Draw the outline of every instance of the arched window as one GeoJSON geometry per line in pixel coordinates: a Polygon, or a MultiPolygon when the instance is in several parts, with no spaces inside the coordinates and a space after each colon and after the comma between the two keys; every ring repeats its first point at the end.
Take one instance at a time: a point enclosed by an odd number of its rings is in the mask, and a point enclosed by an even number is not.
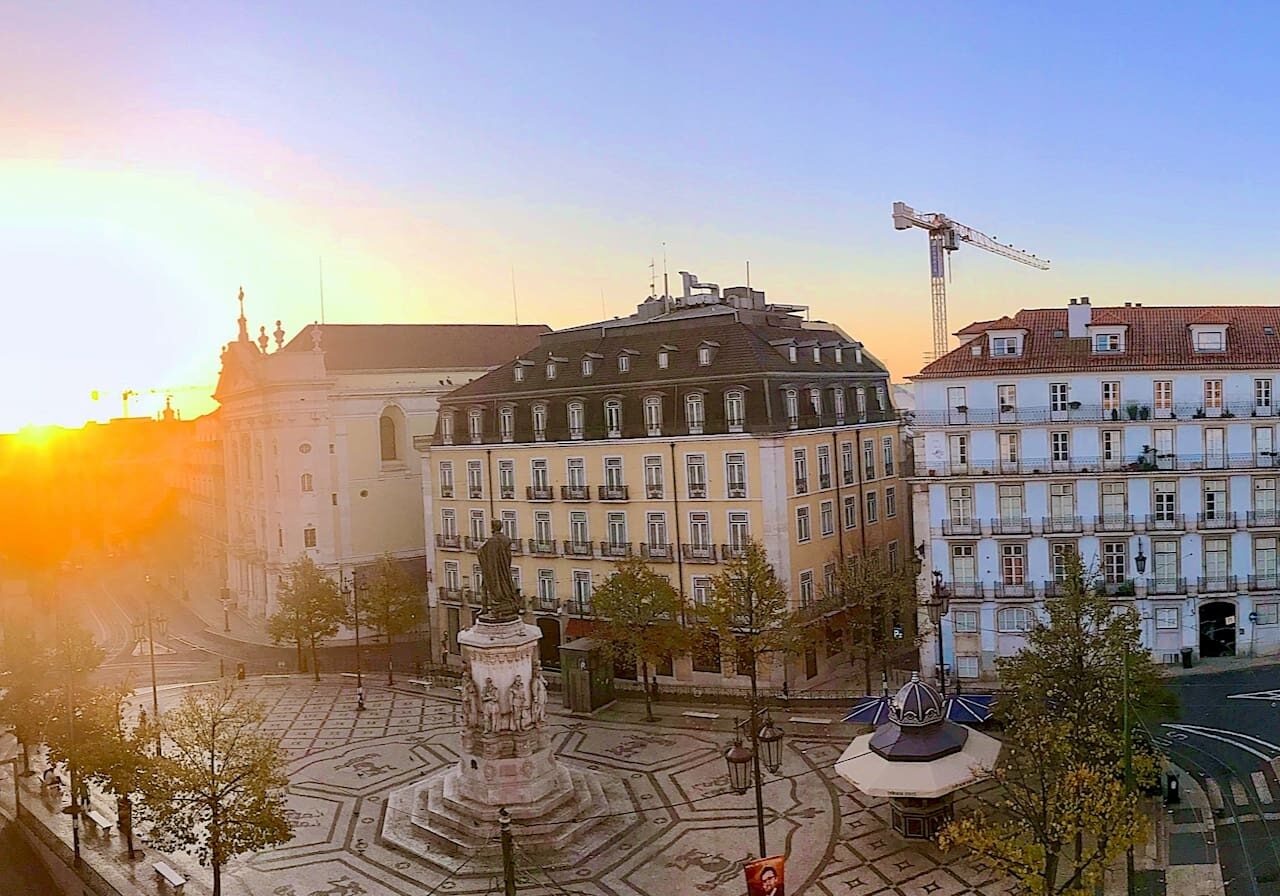
{"type": "Polygon", "coordinates": [[[843,424],[845,421],[845,415],[846,411],[845,400],[845,390],[841,387],[836,387],[832,389],[832,396],[833,408],[836,424],[843,424]]]}
{"type": "Polygon", "coordinates": [[[820,388],[810,388],[809,394],[811,409],[816,418],[820,418],[823,412],[822,391],[820,388]]]}
{"type": "Polygon", "coordinates": [[[303,473],[301,476],[301,492],[313,492],[313,477],[311,473],[303,473]]]}
{"type": "Polygon", "coordinates": [[[545,404],[534,404],[531,409],[532,424],[534,437],[535,441],[544,441],[546,437],[547,421],[547,409],[545,404]]]}
{"type": "Polygon", "coordinates": [[[620,399],[612,398],[604,401],[604,410],[607,434],[611,438],[620,438],[622,434],[622,403],[620,399]]]}
{"type": "Polygon", "coordinates": [[[662,434],[662,401],[661,396],[653,395],[645,398],[644,405],[644,411],[647,435],[656,436],[662,434]]]}
{"type": "Polygon", "coordinates": [[[798,427],[799,420],[798,405],[798,394],[796,389],[792,388],[784,389],[784,407],[787,418],[788,426],[793,429],[798,427]]]}
{"type": "Polygon", "coordinates": [[[479,408],[474,408],[469,411],[468,419],[470,440],[472,444],[478,444],[482,442],[483,438],[483,411],[479,408]]]}
{"type": "Polygon", "coordinates": [[[855,393],[856,409],[859,422],[864,422],[867,416],[866,397],[866,390],[862,387],[858,387],[855,393]]]}
{"type": "Polygon", "coordinates": [[[379,424],[381,461],[394,461],[398,459],[397,446],[397,431],[395,421],[388,415],[384,413],[380,418],[379,424]]]}
{"type": "Polygon", "coordinates": [[[731,432],[741,432],[745,424],[745,406],[744,393],[740,390],[731,390],[725,393],[725,412],[727,429],[731,432]]]}
{"type": "Polygon", "coordinates": [[[1034,615],[1029,607],[1007,607],[999,610],[997,614],[997,628],[999,632],[1010,633],[1023,633],[1031,631],[1034,625],[1034,615]]]}
{"type": "Polygon", "coordinates": [[[571,401],[567,407],[568,422],[570,439],[582,439],[584,436],[584,404],[580,401],[571,401]]]}
{"type": "Polygon", "coordinates": [[[685,407],[686,423],[690,434],[702,434],[705,423],[705,409],[702,393],[690,393],[685,400],[685,407]]]}
{"type": "Polygon", "coordinates": [[[514,440],[515,422],[515,409],[510,406],[506,406],[500,409],[499,419],[500,423],[500,434],[503,442],[511,442],[514,440]]]}
{"type": "Polygon", "coordinates": [[[454,417],[452,412],[448,412],[440,415],[440,430],[441,440],[443,444],[448,445],[453,444],[454,424],[454,417]]]}

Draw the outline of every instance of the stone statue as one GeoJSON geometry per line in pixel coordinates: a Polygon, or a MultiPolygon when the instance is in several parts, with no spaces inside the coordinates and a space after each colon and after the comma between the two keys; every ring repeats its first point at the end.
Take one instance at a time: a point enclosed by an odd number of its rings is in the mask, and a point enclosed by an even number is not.
{"type": "Polygon", "coordinates": [[[462,697],[462,722],[464,728],[472,728],[480,724],[480,695],[471,674],[469,666],[464,672],[464,679],[462,697]]]}
{"type": "Polygon", "coordinates": [[[528,700],[525,690],[522,676],[517,675],[509,688],[509,696],[511,719],[511,731],[523,731],[529,728],[529,720],[527,714],[528,700]]]}
{"type": "Polygon", "coordinates": [[[535,664],[530,686],[531,694],[531,720],[533,726],[540,726],[545,720],[545,715],[547,699],[547,687],[540,668],[535,664]]]}
{"type": "Polygon", "coordinates": [[[500,729],[500,697],[498,689],[491,678],[487,678],[482,694],[483,708],[483,721],[485,733],[497,733],[500,729]]]}
{"type": "Polygon", "coordinates": [[[478,554],[482,583],[482,622],[506,622],[518,619],[523,609],[511,573],[511,540],[504,534],[501,521],[495,520],[492,524],[492,534],[479,549],[478,554]]]}

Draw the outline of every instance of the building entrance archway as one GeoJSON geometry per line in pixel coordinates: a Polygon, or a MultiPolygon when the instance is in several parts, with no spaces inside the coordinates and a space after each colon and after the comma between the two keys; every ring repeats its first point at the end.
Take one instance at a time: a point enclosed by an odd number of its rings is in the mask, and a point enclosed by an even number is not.
{"type": "Polygon", "coordinates": [[[1233,602],[1225,601],[1213,601],[1201,605],[1199,609],[1200,655],[1204,657],[1236,656],[1237,616],[1237,608],[1233,602]]]}

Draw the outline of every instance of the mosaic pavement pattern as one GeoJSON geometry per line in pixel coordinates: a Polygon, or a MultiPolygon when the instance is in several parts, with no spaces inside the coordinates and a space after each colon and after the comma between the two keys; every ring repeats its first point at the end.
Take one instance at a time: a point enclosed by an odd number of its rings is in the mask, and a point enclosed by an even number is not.
{"type": "MultiPolygon", "coordinates": [[[[501,879],[465,859],[425,860],[382,845],[378,839],[388,791],[455,762],[458,734],[454,703],[444,698],[369,687],[365,712],[356,713],[352,685],[294,683],[249,686],[247,690],[269,707],[265,729],[279,734],[290,759],[290,808],[296,831],[292,843],[233,862],[224,879],[224,891],[237,896],[409,896],[501,893],[501,879]]],[[[520,826],[514,829],[520,893],[537,895],[612,896],[742,894],[741,862],[754,854],[756,839],[753,799],[728,792],[723,753],[729,734],[678,725],[641,725],[556,715],[547,720],[562,760],[608,774],[623,782],[638,809],[621,820],[621,832],[605,850],[576,867],[551,870],[519,848],[520,826]]],[[[771,852],[788,852],[787,889],[792,896],[988,896],[1008,890],[985,868],[925,844],[908,843],[890,832],[887,801],[863,796],[834,775],[833,766],[848,740],[789,728],[783,769],[765,787],[767,839],[771,852]]],[[[200,892],[209,872],[179,857],[178,862],[200,892]]]]}

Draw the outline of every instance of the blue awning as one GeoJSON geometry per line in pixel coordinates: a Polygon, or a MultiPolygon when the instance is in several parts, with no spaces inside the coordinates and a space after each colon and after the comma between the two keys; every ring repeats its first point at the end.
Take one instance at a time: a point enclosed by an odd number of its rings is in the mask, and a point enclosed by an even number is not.
{"type": "Polygon", "coordinates": [[[878,695],[859,698],[851,709],[841,721],[848,723],[863,724],[878,726],[888,720],[891,697],[887,695],[878,695]]]}

